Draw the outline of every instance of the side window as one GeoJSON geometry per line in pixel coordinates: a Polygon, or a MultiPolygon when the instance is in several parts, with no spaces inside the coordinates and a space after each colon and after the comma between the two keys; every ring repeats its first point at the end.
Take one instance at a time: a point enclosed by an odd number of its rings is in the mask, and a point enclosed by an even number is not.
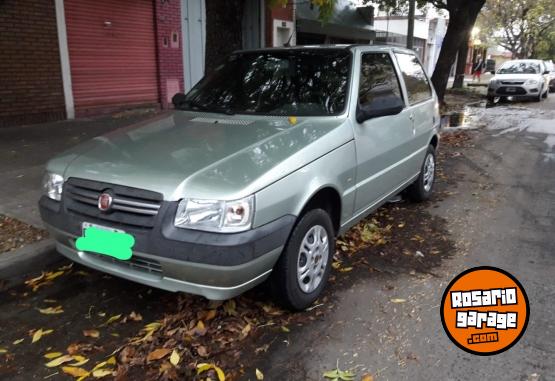
{"type": "Polygon", "coordinates": [[[432,93],[429,81],[428,80],[422,67],[415,56],[411,54],[395,53],[407,89],[409,104],[413,104],[424,101],[432,97],[432,93]]]}
{"type": "Polygon", "coordinates": [[[359,104],[363,107],[368,107],[377,106],[385,100],[393,97],[402,99],[399,81],[392,62],[390,55],[386,53],[366,53],[362,55],[359,90],[359,104]]]}

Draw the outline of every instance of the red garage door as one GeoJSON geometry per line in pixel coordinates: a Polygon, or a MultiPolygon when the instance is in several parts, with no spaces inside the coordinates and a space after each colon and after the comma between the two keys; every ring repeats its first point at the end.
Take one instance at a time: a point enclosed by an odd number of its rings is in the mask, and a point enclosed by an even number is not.
{"type": "Polygon", "coordinates": [[[153,7],[153,0],[65,0],[65,10],[73,91],[76,113],[81,115],[97,111],[101,108],[113,109],[122,106],[158,103],[158,88],[153,7]]]}

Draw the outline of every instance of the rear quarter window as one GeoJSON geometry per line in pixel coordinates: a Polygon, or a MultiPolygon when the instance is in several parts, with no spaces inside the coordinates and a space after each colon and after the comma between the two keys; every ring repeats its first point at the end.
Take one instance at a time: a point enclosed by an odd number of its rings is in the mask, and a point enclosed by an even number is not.
{"type": "Polygon", "coordinates": [[[415,104],[432,98],[432,94],[431,87],[423,68],[416,57],[411,54],[399,53],[395,53],[406,87],[408,95],[409,104],[415,104]]]}

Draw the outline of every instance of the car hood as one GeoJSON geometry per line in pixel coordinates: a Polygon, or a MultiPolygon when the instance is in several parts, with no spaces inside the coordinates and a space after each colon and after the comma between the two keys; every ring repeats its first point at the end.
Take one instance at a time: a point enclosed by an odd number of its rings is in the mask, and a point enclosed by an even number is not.
{"type": "Polygon", "coordinates": [[[285,117],[229,116],[218,114],[204,114],[181,111],[173,111],[159,116],[155,119],[122,129],[95,138],[66,152],[49,163],[47,170],[64,174],[64,178],[77,177],[161,192],[166,200],[176,200],[186,197],[209,199],[237,199],[253,193],[352,139],[352,129],[346,124],[346,118],[336,117],[312,117],[293,119],[285,117]]]}
{"type": "Polygon", "coordinates": [[[521,80],[525,81],[531,79],[535,79],[537,80],[541,78],[541,74],[497,74],[490,80],[521,80]]]}

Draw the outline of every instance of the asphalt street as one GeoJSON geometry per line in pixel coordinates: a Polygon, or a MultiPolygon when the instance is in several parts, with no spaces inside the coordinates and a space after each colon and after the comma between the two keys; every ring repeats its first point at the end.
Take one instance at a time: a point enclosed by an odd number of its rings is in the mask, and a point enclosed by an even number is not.
{"type": "MultiPolygon", "coordinates": [[[[389,267],[357,278],[346,287],[339,287],[331,292],[333,305],[318,319],[267,339],[264,335],[253,338],[256,347],[268,344],[268,352],[255,355],[244,353],[245,380],[254,380],[255,367],[263,371],[265,380],[321,381],[323,372],[334,368],[351,369],[359,376],[367,372],[376,380],[555,380],[555,308],[553,303],[555,292],[555,242],[552,237],[555,230],[555,93],[547,100],[542,102],[503,103],[487,109],[482,105],[468,108],[461,127],[472,138],[463,146],[446,148],[443,171],[449,184],[444,197],[435,197],[425,211],[445,222],[447,237],[456,247],[450,255],[425,272],[389,267]],[[522,283],[530,299],[531,315],[527,330],[521,340],[507,352],[490,357],[475,356],[462,351],[447,338],[440,321],[439,308],[443,291],[449,282],[460,272],[479,265],[495,266],[510,272],[522,283]]],[[[91,363],[102,360],[128,337],[135,335],[144,324],[161,318],[176,303],[173,294],[148,288],[77,266],[54,282],[34,292],[22,283],[27,277],[40,275],[41,270],[53,272],[70,262],[61,260],[45,269],[30,266],[27,275],[16,280],[14,286],[3,290],[0,281],[0,347],[8,348],[11,361],[0,358],[0,379],[20,380],[43,379],[69,379],[45,367],[43,353],[50,351],[63,351],[70,343],[86,340],[81,331],[101,326],[101,343],[91,351],[91,363]],[[123,324],[105,324],[109,316],[127,316],[134,311],[142,315],[142,321],[123,324]],[[56,315],[40,314],[37,309],[60,304],[66,312],[56,315]],[[29,333],[40,328],[54,331],[31,345],[29,333]]],[[[368,263],[379,269],[376,260],[368,257],[368,263]]]]}

